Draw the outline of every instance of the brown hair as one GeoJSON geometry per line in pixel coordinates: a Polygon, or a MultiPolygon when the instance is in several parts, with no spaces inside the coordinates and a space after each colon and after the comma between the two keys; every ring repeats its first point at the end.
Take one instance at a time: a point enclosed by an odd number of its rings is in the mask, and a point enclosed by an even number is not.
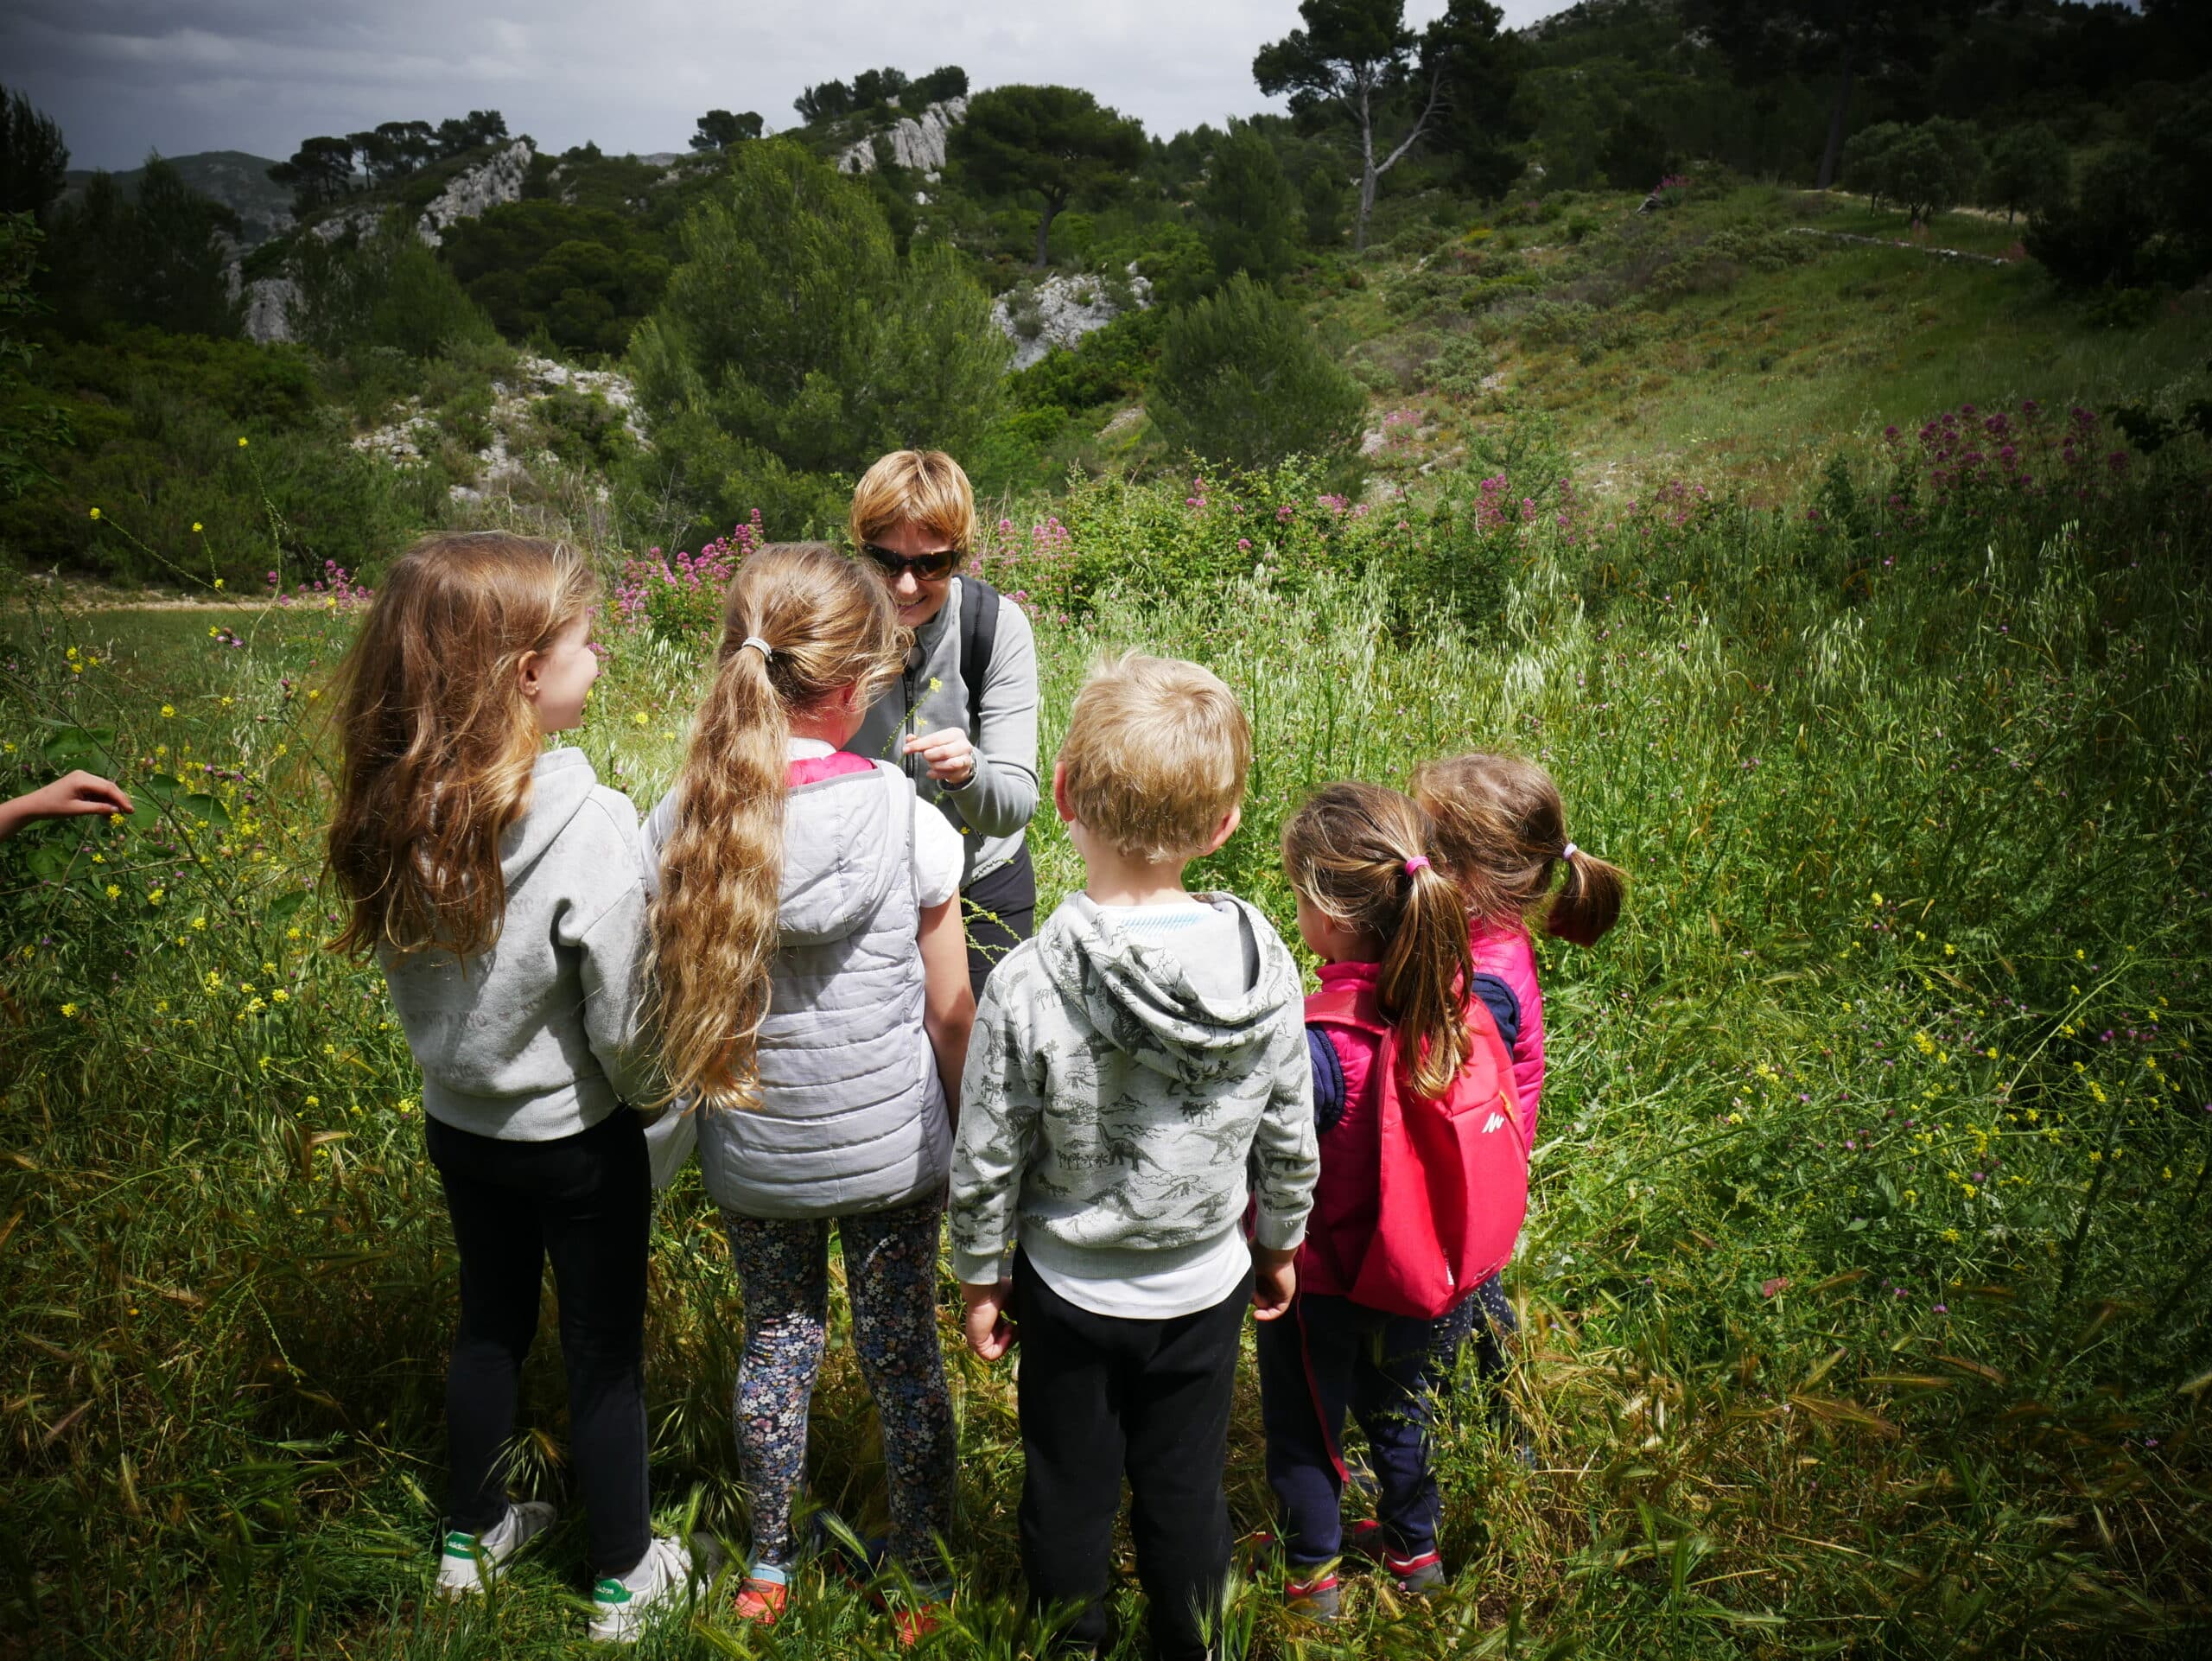
{"type": "Polygon", "coordinates": [[[873,463],[856,486],[850,509],[849,529],[855,548],[876,540],[897,525],[912,522],[942,538],[946,546],[964,555],[971,549],[976,530],[972,487],[963,468],[945,452],[907,450],[891,452],[873,463]]]}
{"type": "Polygon", "coordinates": [[[1514,755],[1478,752],[1421,764],[1413,777],[1414,794],[1435,821],[1444,857],[1462,888],[1470,913],[1482,921],[1521,920],[1550,892],[1555,864],[1566,866],[1566,882],[1547,907],[1544,924],[1548,933],[1580,945],[1592,945],[1618,921],[1626,881],[1620,869],[1573,845],[1565,834],[1563,805],[1554,780],[1541,767],[1514,755]]]}
{"type": "Polygon", "coordinates": [[[1384,946],[1376,990],[1383,1013],[1397,1030],[1401,1074],[1427,1098],[1442,1095],[1471,1052],[1464,1006],[1471,973],[1465,916],[1457,886],[1440,865],[1434,824],[1416,802],[1395,791],[1358,782],[1326,785],[1296,811],[1283,830],[1286,874],[1297,893],[1340,926],[1374,937],[1384,946]]]}
{"type": "Polygon", "coordinates": [[[790,717],[855,682],[863,707],[896,675],[906,642],[885,584],[823,543],[766,544],[746,559],[728,589],[713,680],[697,710],[677,783],[675,824],[661,854],[661,888],[652,909],[653,1015],[671,1094],[695,1093],[703,1104],[742,1105],[755,1100],[755,1043],[768,1001],[768,965],[778,942],[790,717]]]}
{"type": "Polygon", "coordinates": [[[1129,652],[1095,664],[1071,710],[1069,729],[1058,758],[1073,818],[1125,856],[1156,862],[1190,858],[1204,850],[1228,813],[1242,801],[1250,759],[1250,727],[1232,691],[1212,672],[1194,663],[1129,652]]]}
{"type": "Polygon", "coordinates": [[[596,605],[599,583],[585,559],[562,544],[499,531],[437,535],[419,541],[389,569],[338,674],[336,706],[342,754],[338,799],[327,840],[328,865],[352,914],[333,948],[356,957],[382,947],[402,956],[435,947],[465,957],[486,950],[499,937],[505,906],[499,837],[525,811],[542,735],[520,684],[518,665],[596,605]]]}

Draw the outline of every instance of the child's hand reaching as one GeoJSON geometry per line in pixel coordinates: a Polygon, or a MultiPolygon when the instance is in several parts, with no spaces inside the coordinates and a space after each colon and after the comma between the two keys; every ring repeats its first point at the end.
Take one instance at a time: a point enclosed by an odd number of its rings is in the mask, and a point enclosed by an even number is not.
{"type": "Polygon", "coordinates": [[[965,1303],[964,1333],[970,1349],[984,1361],[995,1361],[1005,1356],[1019,1339],[1015,1324],[1003,1313],[1013,1286],[1010,1281],[1001,1280],[991,1285],[963,1284],[961,1289],[965,1303]]]}
{"type": "Polygon", "coordinates": [[[1274,1251],[1254,1245],[1253,1251],[1255,1276],[1252,1297],[1255,1321],[1272,1321],[1287,1312],[1296,1291],[1295,1251],[1274,1251]]]}

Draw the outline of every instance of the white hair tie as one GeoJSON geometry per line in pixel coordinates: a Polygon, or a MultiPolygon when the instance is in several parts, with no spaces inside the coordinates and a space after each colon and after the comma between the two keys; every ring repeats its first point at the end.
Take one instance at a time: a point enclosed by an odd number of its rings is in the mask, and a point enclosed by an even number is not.
{"type": "Polygon", "coordinates": [[[1560,857],[1570,862],[1580,850],[1578,845],[1569,841],[1565,845],[1560,857]]]}
{"type": "Polygon", "coordinates": [[[753,648],[758,650],[766,660],[772,660],[774,654],[772,648],[766,640],[756,635],[749,635],[741,641],[739,649],[753,648]]]}

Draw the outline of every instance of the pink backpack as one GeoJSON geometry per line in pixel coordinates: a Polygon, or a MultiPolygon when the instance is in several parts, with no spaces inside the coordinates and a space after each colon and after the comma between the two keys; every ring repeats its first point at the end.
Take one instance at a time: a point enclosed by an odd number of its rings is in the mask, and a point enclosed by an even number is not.
{"type": "Polygon", "coordinates": [[[1510,1056],[1487,1008],[1471,999],[1465,1011],[1472,1053],[1442,1098],[1421,1098],[1400,1077],[1395,1030],[1382,1014],[1372,988],[1348,987],[1321,991],[1306,1000],[1308,1024],[1347,1028],[1380,1036],[1381,1048],[1376,1065],[1380,1200],[1376,1232],[1363,1255],[1349,1297],[1361,1306],[1421,1319],[1440,1315],[1504,1265],[1512,1251],[1528,1208],[1528,1156],[1510,1056]]]}

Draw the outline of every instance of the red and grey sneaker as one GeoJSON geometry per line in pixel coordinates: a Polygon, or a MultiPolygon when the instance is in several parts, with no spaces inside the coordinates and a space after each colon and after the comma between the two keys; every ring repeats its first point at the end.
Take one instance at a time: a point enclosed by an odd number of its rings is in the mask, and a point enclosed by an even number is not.
{"type": "Polygon", "coordinates": [[[1382,1564],[1395,1581],[1402,1594],[1421,1597],[1444,1586],[1447,1578],[1437,1550],[1408,1557],[1387,1551],[1382,1554],[1382,1564]]]}
{"type": "Polygon", "coordinates": [[[1363,1519],[1344,1525],[1341,1537],[1341,1549],[1344,1558],[1366,1562],[1380,1562],[1386,1550],[1381,1524],[1374,1519],[1363,1519]]]}
{"type": "Polygon", "coordinates": [[[1315,1621],[1335,1621],[1341,1614],[1341,1595],[1338,1577],[1332,1565],[1309,1580],[1301,1581],[1294,1577],[1285,1580],[1284,1593],[1287,1609],[1291,1614],[1315,1621]]]}

